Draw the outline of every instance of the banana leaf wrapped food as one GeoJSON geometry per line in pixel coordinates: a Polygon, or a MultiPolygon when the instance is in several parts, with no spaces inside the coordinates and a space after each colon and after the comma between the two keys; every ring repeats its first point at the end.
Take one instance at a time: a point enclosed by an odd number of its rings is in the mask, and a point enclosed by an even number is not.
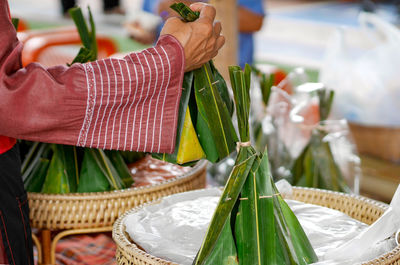
{"type": "MultiPolygon", "coordinates": [[[[185,74],[183,84],[183,90],[179,110],[179,114],[175,152],[172,154],[153,154],[154,157],[168,162],[184,165],[189,165],[199,160],[204,158],[214,163],[226,157],[234,151],[237,140],[237,136],[231,118],[234,106],[233,102],[230,98],[226,83],[223,78],[215,67],[212,61],[209,61],[200,68],[185,74]]],[[[179,13],[184,21],[191,22],[195,20],[199,17],[199,13],[193,11],[188,7],[182,3],[175,3],[170,7],[179,13]]]]}
{"type": "Polygon", "coordinates": [[[321,122],[314,128],[312,130],[310,139],[308,143],[294,163],[291,171],[294,185],[319,188],[343,192],[352,193],[351,189],[344,176],[341,169],[336,161],[329,141],[327,141],[326,136],[330,133],[326,129],[325,123],[329,116],[334,97],[334,92],[324,88],[317,91],[317,93],[319,100],[319,114],[321,122]]]}
{"type": "MultiPolygon", "coordinates": [[[[333,91],[328,90],[320,83],[311,83],[307,82],[308,77],[302,69],[297,68],[276,86],[272,86],[273,75],[270,76],[253,67],[253,71],[259,77],[260,96],[263,100],[264,106],[257,109],[258,105],[253,106],[252,124],[253,128],[253,138],[256,150],[262,151],[267,144],[270,161],[270,168],[275,180],[286,179],[293,185],[326,189],[345,192],[357,191],[357,186],[353,184],[359,173],[359,160],[352,145],[348,127],[343,122],[328,119],[334,95],[333,91]]],[[[253,98],[257,100],[255,92],[253,98]]]]}
{"type": "Polygon", "coordinates": [[[269,168],[268,156],[267,151],[262,154],[257,153],[250,143],[249,130],[249,121],[250,100],[249,93],[251,68],[247,65],[243,71],[238,67],[230,67],[230,74],[238,118],[238,125],[240,137],[240,143],[238,143],[238,154],[235,165],[227,182],[222,195],[215,211],[200,249],[193,263],[198,264],[214,264],[257,264],[261,265],[268,264],[309,264],[317,261],[317,257],[309,241],[297,219],[275,187],[269,168]],[[236,250],[230,250],[228,255],[223,253],[219,245],[224,244],[229,245],[230,233],[235,243],[236,250]],[[217,255],[221,256],[219,260],[212,259],[217,255]],[[236,252],[237,260],[231,258],[236,252]]]}

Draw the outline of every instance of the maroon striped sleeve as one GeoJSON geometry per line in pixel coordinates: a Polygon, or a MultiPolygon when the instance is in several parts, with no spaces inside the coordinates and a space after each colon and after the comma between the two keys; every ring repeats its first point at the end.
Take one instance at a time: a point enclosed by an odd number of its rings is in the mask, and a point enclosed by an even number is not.
{"type": "Polygon", "coordinates": [[[8,17],[7,6],[0,0],[0,53],[0,135],[26,140],[100,148],[154,152],[173,152],[175,144],[178,108],[184,71],[184,52],[179,42],[172,36],[162,36],[156,46],[139,53],[132,53],[122,59],[106,59],[84,64],[75,64],[71,67],[61,66],[46,68],[35,62],[25,67],[21,66],[21,56],[22,44],[17,40],[15,30],[8,17]]]}
{"type": "Polygon", "coordinates": [[[173,152],[175,143],[178,108],[184,71],[184,52],[179,42],[172,36],[162,36],[156,46],[139,53],[132,53],[122,59],[106,59],[84,64],[78,64],[68,67],[62,65],[46,68],[37,63],[33,63],[25,67],[21,66],[21,56],[22,44],[18,41],[15,30],[9,18],[7,1],[0,0],[0,72],[0,135],[27,140],[101,148],[155,152],[173,152]]]}
{"type": "Polygon", "coordinates": [[[184,55],[183,48],[174,37],[167,35],[161,37],[156,46],[145,50],[139,53],[132,53],[121,59],[110,58],[82,65],[86,74],[87,94],[88,92],[85,114],[77,141],[77,145],[99,148],[154,152],[173,152],[175,144],[177,119],[184,69],[184,55]]]}

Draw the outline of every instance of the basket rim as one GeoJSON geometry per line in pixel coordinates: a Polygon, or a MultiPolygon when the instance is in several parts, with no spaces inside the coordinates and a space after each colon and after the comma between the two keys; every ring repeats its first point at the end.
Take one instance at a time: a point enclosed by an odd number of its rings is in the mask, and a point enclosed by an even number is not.
{"type": "MultiPolygon", "coordinates": [[[[175,195],[173,194],[168,196],[154,200],[138,206],[129,210],[120,216],[115,222],[113,226],[112,235],[113,239],[117,245],[117,253],[121,251],[121,249],[126,252],[133,256],[140,255],[141,258],[145,258],[154,262],[161,262],[161,264],[168,264],[179,265],[179,264],[156,257],[142,250],[134,243],[128,240],[128,236],[125,231],[124,221],[127,216],[131,214],[141,210],[141,209],[150,205],[159,203],[163,199],[170,196],[175,195]]],[[[384,211],[388,210],[389,205],[385,203],[359,195],[352,194],[348,194],[340,192],[333,191],[314,188],[292,186],[294,190],[306,192],[309,191],[317,192],[325,194],[337,195],[357,200],[380,208],[384,211]]],[[[394,257],[400,253],[400,245],[393,249],[389,252],[383,254],[371,260],[363,261],[362,265],[369,264],[379,264],[379,262],[386,261],[394,257]]],[[[208,188],[196,190],[183,192],[199,192],[208,189],[208,188]]]]}
{"type": "Polygon", "coordinates": [[[196,175],[207,166],[208,162],[207,160],[201,160],[193,166],[191,170],[181,175],[175,177],[155,184],[137,187],[133,187],[119,190],[106,191],[98,192],[76,193],[60,194],[52,194],[42,193],[28,192],[28,199],[39,200],[37,199],[44,200],[93,200],[101,198],[102,199],[107,199],[132,196],[133,193],[138,195],[165,188],[171,185],[175,185],[182,182],[186,181],[187,177],[194,176],[196,175]]]}

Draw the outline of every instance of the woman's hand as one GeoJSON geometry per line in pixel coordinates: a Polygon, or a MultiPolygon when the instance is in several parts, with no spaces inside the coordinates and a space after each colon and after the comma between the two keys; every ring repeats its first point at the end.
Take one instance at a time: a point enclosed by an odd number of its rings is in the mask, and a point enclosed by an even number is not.
{"type": "Polygon", "coordinates": [[[203,3],[195,3],[189,6],[194,11],[200,11],[200,18],[193,22],[183,22],[180,18],[174,17],[167,20],[161,32],[161,35],[169,34],[175,37],[180,42],[184,49],[185,57],[185,71],[189,71],[200,67],[218,54],[218,50],[224,45],[225,39],[221,34],[222,28],[220,22],[214,22],[216,12],[215,8],[210,5],[203,3]]]}

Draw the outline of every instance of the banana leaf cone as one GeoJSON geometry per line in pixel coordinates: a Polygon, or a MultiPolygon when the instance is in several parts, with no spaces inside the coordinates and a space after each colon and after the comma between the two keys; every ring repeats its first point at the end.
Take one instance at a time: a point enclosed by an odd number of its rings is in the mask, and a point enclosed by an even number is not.
{"type": "MultiPolygon", "coordinates": [[[[295,161],[292,167],[292,180],[294,185],[332,190],[335,191],[351,193],[350,187],[348,186],[340,169],[334,158],[330,145],[325,139],[328,133],[325,131],[315,127],[312,131],[310,140],[300,155],[295,161]]],[[[318,91],[319,103],[319,111],[321,119],[321,124],[323,127],[325,121],[329,116],[334,97],[334,92],[326,89],[322,89],[318,91]]]]}
{"type": "MultiPolygon", "coordinates": [[[[239,263],[244,265],[253,264],[263,265],[268,264],[307,264],[315,262],[317,258],[313,249],[298,221],[278,192],[271,177],[267,152],[262,155],[256,153],[249,141],[249,118],[250,100],[249,96],[251,68],[247,64],[243,72],[239,67],[230,67],[230,74],[238,118],[238,122],[241,141],[238,145],[239,150],[237,160],[223,192],[200,249],[193,264],[209,264],[211,258],[220,253],[217,246],[224,233],[224,225],[228,223],[226,218],[231,216],[229,223],[234,234],[235,242],[239,263]],[[244,170],[237,171],[239,166],[244,170]]],[[[217,262],[214,264],[222,264],[217,262]]]]}
{"type": "MultiPolygon", "coordinates": [[[[51,147],[53,153],[44,183],[41,191],[42,193],[57,194],[62,194],[76,192],[77,187],[79,180],[77,157],[76,147],[72,146],[62,145],[58,145],[52,144],[51,147]]],[[[40,175],[36,176],[40,178],[40,175]]]]}
{"type": "Polygon", "coordinates": [[[274,184],[269,168],[268,156],[267,151],[259,158],[259,164],[254,164],[253,169],[242,190],[238,212],[236,216],[235,229],[236,242],[240,264],[256,264],[260,265],[279,264],[309,264],[317,261],[317,257],[308,239],[296,217],[278,192],[274,184]]]}
{"type": "Polygon", "coordinates": [[[200,249],[193,264],[206,264],[210,258],[214,255],[216,243],[219,239],[224,225],[231,213],[234,209],[238,198],[245,182],[249,175],[257,158],[257,154],[255,150],[249,143],[250,139],[249,134],[249,126],[248,122],[250,105],[250,99],[248,96],[250,85],[250,78],[251,70],[248,65],[243,73],[240,67],[230,67],[230,73],[232,86],[236,107],[241,143],[238,144],[238,153],[235,164],[226,184],[222,195],[215,211],[200,249]]]}
{"type": "Polygon", "coordinates": [[[78,187],[77,192],[83,193],[84,192],[97,192],[113,190],[122,189],[126,187],[123,181],[115,168],[103,150],[97,149],[92,149],[86,148],[84,152],[83,162],[81,167],[80,178],[78,187]]]}
{"type": "MultiPolygon", "coordinates": [[[[195,106],[189,104],[190,111],[193,125],[195,129],[201,146],[205,154],[205,158],[212,162],[216,162],[226,157],[234,151],[237,140],[237,136],[233,125],[231,116],[233,112],[233,104],[230,98],[226,83],[211,61],[206,63],[200,68],[189,73],[193,75],[192,83],[186,87],[194,92],[195,106]]],[[[171,8],[180,14],[183,20],[190,22],[196,20],[199,16],[199,12],[194,12],[188,7],[182,3],[174,3],[171,8]]],[[[180,109],[180,113],[183,115],[187,108],[180,109]]],[[[184,85],[190,84],[184,81],[184,85]]]]}
{"type": "Polygon", "coordinates": [[[256,156],[256,154],[251,155],[252,151],[248,146],[240,149],[232,171],[228,179],[223,192],[219,201],[208,228],[200,249],[193,263],[194,264],[205,264],[212,255],[215,250],[216,243],[218,242],[224,227],[225,223],[228,223],[230,214],[234,208],[244,183],[249,173],[256,156]]]}

